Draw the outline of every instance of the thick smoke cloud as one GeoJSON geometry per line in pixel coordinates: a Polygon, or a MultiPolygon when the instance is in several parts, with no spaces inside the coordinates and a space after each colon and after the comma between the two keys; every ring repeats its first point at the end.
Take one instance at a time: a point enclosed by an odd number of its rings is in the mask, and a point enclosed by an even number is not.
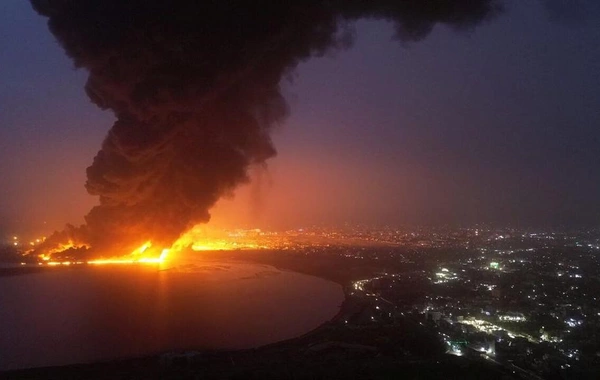
{"type": "Polygon", "coordinates": [[[99,204],[88,213],[85,226],[67,229],[48,240],[48,247],[58,240],[70,239],[88,244],[102,252],[112,249],[130,250],[148,240],[167,247],[190,226],[210,219],[209,211],[218,199],[248,180],[248,168],[254,164],[262,164],[276,153],[270,137],[271,129],[285,118],[288,108],[280,90],[280,82],[300,61],[351,45],[352,21],[363,17],[390,20],[396,24],[397,38],[403,41],[415,41],[425,37],[438,22],[459,29],[469,29],[498,12],[499,6],[495,0],[380,0],[231,1],[223,0],[30,0],[36,11],[48,19],[48,26],[78,68],[84,68],[90,73],[84,90],[97,107],[111,110],[117,118],[87,172],[86,191],[99,197],[99,204]]]}

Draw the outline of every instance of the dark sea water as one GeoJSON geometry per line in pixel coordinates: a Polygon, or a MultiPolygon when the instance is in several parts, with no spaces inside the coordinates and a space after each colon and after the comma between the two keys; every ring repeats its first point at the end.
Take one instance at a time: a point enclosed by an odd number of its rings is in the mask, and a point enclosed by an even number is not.
{"type": "Polygon", "coordinates": [[[69,364],[138,356],[174,350],[224,348],[245,348],[254,347],[297,336],[313,329],[336,314],[343,299],[343,292],[339,285],[319,278],[278,270],[270,266],[221,262],[196,262],[164,270],[151,266],[108,266],[50,270],[40,273],[15,276],[0,277],[0,370],[69,364]]]}

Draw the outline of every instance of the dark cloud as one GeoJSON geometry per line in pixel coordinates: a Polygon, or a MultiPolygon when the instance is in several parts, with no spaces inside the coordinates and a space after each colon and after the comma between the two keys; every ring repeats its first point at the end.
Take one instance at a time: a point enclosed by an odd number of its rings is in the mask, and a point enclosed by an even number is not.
{"type": "Polygon", "coordinates": [[[300,61],[351,45],[351,21],[364,17],[390,20],[396,24],[397,37],[404,41],[415,41],[424,37],[439,23],[458,29],[469,29],[497,13],[500,8],[495,0],[368,1],[358,0],[255,1],[111,0],[31,0],[35,10],[48,18],[49,27],[78,68],[85,68],[90,74],[85,88],[90,100],[103,109],[111,109],[117,119],[88,170],[86,188],[90,194],[98,196],[100,203],[86,215],[86,226],[64,230],[48,242],[69,238],[87,243],[99,250],[117,249],[128,250],[148,240],[167,247],[185,230],[195,224],[209,220],[209,211],[218,199],[248,180],[248,168],[255,164],[262,164],[276,153],[270,137],[271,129],[285,118],[289,109],[280,92],[280,82],[300,61]]]}

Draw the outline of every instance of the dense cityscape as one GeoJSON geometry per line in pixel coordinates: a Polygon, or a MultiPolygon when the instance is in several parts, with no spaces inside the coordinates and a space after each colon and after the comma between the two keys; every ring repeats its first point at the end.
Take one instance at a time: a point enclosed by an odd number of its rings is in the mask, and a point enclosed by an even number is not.
{"type": "MultiPolygon", "coordinates": [[[[371,228],[355,226],[338,229],[309,228],[280,232],[269,232],[256,229],[203,232],[196,232],[197,241],[191,246],[196,255],[223,260],[253,261],[327,278],[343,285],[346,299],[339,314],[328,328],[348,331],[408,325],[421,330],[435,352],[468,358],[472,361],[483,361],[502,368],[505,373],[518,378],[595,378],[600,372],[600,260],[600,231],[596,229],[567,232],[551,231],[547,232],[481,227],[458,229],[443,228],[427,229],[371,228]]],[[[3,252],[4,263],[13,262],[2,269],[8,274],[17,269],[56,270],[42,264],[49,264],[19,249],[18,236],[8,237],[3,252]]],[[[361,340],[362,346],[381,351],[380,343],[361,340]]],[[[351,335],[347,344],[356,344],[351,335]]],[[[406,354],[414,357],[410,347],[406,354]]]]}
{"type": "MultiPolygon", "coordinates": [[[[447,352],[456,355],[475,355],[507,366],[527,376],[562,377],[577,377],[600,364],[600,341],[598,335],[600,324],[600,308],[597,303],[600,296],[598,255],[600,251],[598,236],[591,231],[574,234],[548,233],[527,233],[514,230],[498,231],[472,229],[446,235],[434,234],[413,240],[412,254],[396,252],[371,253],[374,260],[393,258],[415,261],[412,270],[387,271],[377,276],[353,282],[353,295],[374,298],[375,310],[370,310],[373,321],[386,319],[385,311],[391,316],[407,313],[415,320],[428,325],[437,332],[447,346],[447,352]],[[426,247],[419,252],[419,245],[426,247]]],[[[367,257],[359,253],[355,257],[367,257]]]]}

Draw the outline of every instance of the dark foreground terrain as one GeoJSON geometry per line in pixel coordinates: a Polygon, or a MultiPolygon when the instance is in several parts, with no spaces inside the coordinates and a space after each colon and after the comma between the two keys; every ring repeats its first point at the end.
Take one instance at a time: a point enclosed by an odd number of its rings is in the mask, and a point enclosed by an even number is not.
{"type": "Polygon", "coordinates": [[[385,379],[392,378],[415,379],[446,379],[451,378],[474,379],[506,379],[517,378],[509,371],[482,360],[475,360],[443,354],[434,346],[427,346],[429,340],[425,332],[410,329],[406,326],[379,326],[347,328],[331,323],[306,336],[257,349],[226,352],[186,352],[165,354],[157,356],[104,363],[13,371],[1,374],[2,378],[11,379],[385,379]]]}

